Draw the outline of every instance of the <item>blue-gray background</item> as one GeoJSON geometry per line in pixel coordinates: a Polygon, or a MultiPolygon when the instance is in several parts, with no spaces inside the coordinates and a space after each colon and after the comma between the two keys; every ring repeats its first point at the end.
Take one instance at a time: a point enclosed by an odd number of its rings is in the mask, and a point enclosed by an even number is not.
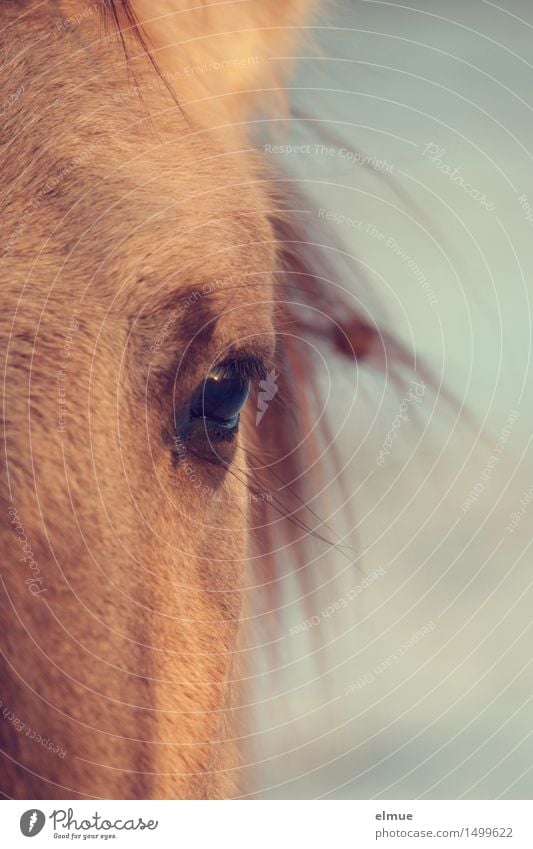
{"type": "MultiPolygon", "coordinates": [[[[323,400],[347,469],[344,473],[357,525],[349,541],[365,554],[355,565],[328,551],[306,570],[317,591],[303,600],[306,591],[295,579],[284,580],[279,626],[273,636],[259,616],[251,650],[247,776],[262,798],[530,798],[533,790],[531,608],[533,503],[523,496],[532,486],[531,286],[533,229],[525,204],[533,201],[533,7],[524,0],[507,0],[499,5],[481,0],[422,0],[404,3],[355,0],[338,4],[318,18],[296,60],[291,101],[312,122],[279,121],[276,141],[281,144],[328,144],[334,153],[270,154],[306,191],[302,214],[319,222],[320,208],[362,222],[333,224],[335,237],[349,254],[347,264],[360,281],[351,290],[382,328],[390,328],[434,374],[437,388],[424,390],[421,402],[410,401],[381,466],[376,459],[410,389],[408,373],[393,378],[390,362],[383,372],[323,368],[323,400]],[[378,577],[360,592],[362,579],[375,569],[378,577]],[[518,526],[508,529],[512,513],[519,513],[518,526]],[[311,630],[297,627],[314,616],[311,630]],[[376,160],[362,164],[358,152],[376,160]],[[321,612],[338,601],[333,615],[321,612]],[[443,387],[456,395],[451,404],[443,387]]],[[[315,506],[341,536],[350,528],[333,482],[315,506]]],[[[339,264],[337,285],[347,285],[346,268],[339,264]]]]}

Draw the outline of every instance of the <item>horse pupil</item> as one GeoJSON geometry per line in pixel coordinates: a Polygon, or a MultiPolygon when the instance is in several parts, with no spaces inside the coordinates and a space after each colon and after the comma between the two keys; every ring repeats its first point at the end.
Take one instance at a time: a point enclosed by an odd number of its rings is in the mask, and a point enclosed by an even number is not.
{"type": "Polygon", "coordinates": [[[191,416],[198,418],[204,418],[231,426],[237,425],[239,414],[248,396],[249,390],[249,380],[238,373],[230,367],[219,367],[213,369],[196,392],[190,407],[191,416]]]}

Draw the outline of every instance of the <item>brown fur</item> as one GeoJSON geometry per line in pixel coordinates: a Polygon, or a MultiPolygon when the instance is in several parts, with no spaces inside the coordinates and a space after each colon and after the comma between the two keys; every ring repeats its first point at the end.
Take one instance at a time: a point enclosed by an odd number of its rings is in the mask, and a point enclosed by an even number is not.
{"type": "MultiPolygon", "coordinates": [[[[285,357],[285,373],[298,362],[298,353],[276,350],[275,325],[288,318],[280,292],[280,221],[263,162],[251,149],[245,122],[257,101],[248,88],[279,89],[279,63],[265,61],[269,55],[285,55],[308,2],[226,4],[185,13],[189,2],[139,2],[133,5],[161,71],[180,102],[181,112],[118,8],[130,64],[112,27],[103,28],[101,9],[85,14],[83,3],[2,3],[2,90],[5,99],[23,85],[25,91],[4,110],[2,130],[2,231],[0,331],[4,364],[2,514],[2,708],[8,715],[0,724],[2,793],[14,798],[217,798],[237,793],[238,760],[232,740],[231,706],[238,679],[235,650],[249,548],[248,449],[254,445],[253,410],[248,410],[236,445],[228,449],[228,470],[194,459],[195,485],[175,456],[172,438],[173,407],[186,400],[221,353],[285,357]],[[222,72],[186,74],[184,68],[236,56],[259,56],[259,62],[222,72]],[[31,738],[28,728],[67,752],[62,757],[31,738]],[[246,37],[215,34],[246,28],[246,37]],[[170,14],[166,24],[145,19],[170,14]]],[[[351,345],[367,337],[353,328],[351,345]]]]}

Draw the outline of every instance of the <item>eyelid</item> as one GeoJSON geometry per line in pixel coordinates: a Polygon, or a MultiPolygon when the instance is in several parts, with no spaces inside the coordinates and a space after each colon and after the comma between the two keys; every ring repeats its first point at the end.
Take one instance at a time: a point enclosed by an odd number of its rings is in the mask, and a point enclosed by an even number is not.
{"type": "Polygon", "coordinates": [[[237,375],[245,379],[264,379],[268,373],[267,362],[263,357],[256,355],[247,355],[241,354],[225,358],[219,363],[214,365],[212,369],[207,376],[210,377],[213,372],[217,374],[216,380],[226,378],[237,375]]]}

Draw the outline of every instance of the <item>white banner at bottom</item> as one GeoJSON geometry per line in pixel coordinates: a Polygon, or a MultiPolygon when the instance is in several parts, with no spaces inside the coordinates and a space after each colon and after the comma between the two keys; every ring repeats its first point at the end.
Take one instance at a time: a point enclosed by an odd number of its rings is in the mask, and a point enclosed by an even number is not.
{"type": "Polygon", "coordinates": [[[77,844],[82,845],[128,847],[184,847],[214,849],[219,846],[234,849],[291,849],[296,846],[305,849],[333,849],[377,847],[406,847],[412,849],[431,847],[498,847],[504,849],[533,849],[532,807],[530,801],[284,801],[40,801],[4,801],[0,809],[2,844],[7,849],[22,846],[44,847],[77,844]]]}

